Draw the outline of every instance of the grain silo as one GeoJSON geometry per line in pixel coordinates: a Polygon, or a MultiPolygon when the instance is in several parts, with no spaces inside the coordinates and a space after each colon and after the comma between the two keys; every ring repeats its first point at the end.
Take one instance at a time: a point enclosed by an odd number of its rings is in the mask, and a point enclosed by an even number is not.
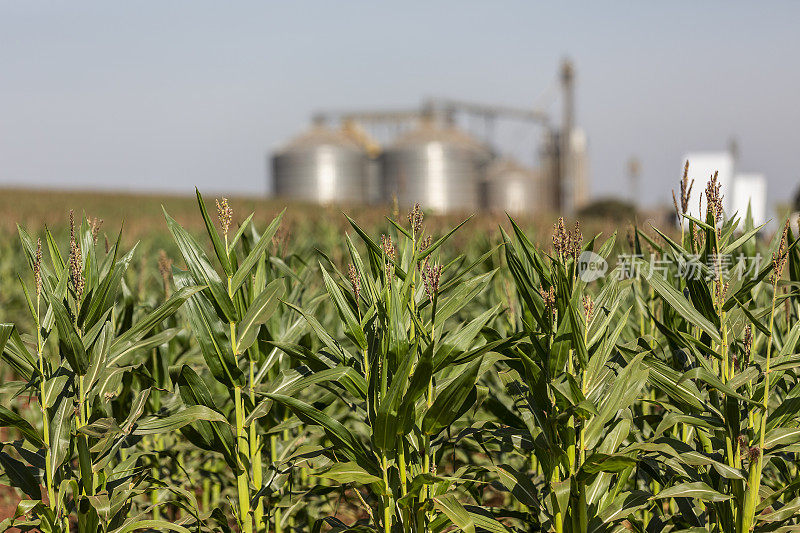
{"type": "Polygon", "coordinates": [[[274,194],[283,198],[321,203],[351,202],[358,203],[366,201],[366,184],[369,159],[367,150],[355,140],[344,132],[333,130],[318,122],[307,132],[297,137],[272,157],[272,165],[274,194]]]}
{"type": "Polygon", "coordinates": [[[442,127],[429,120],[423,120],[419,127],[402,136],[384,151],[381,157],[384,198],[390,201],[395,194],[401,206],[410,206],[418,201],[424,208],[442,212],[457,210],[472,210],[479,207],[480,184],[483,180],[483,174],[490,157],[489,150],[477,140],[453,127],[442,127]]]}
{"type": "Polygon", "coordinates": [[[545,199],[542,194],[540,174],[533,170],[525,167],[511,158],[497,158],[487,169],[483,195],[484,203],[483,207],[493,211],[504,212],[515,215],[530,214],[542,211],[545,199]]]}

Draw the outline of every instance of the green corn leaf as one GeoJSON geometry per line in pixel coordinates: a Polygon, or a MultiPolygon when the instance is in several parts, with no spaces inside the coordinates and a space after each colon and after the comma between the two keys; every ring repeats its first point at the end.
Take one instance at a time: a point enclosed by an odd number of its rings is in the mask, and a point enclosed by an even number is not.
{"type": "MultiPolygon", "coordinates": [[[[599,377],[619,339],[623,331],[627,325],[631,309],[629,308],[624,311],[614,330],[602,337],[601,345],[590,358],[585,375],[586,383],[587,397],[596,387],[601,385],[599,377]]],[[[614,314],[610,314],[608,318],[613,318],[614,314]]]]}
{"type": "Polygon", "coordinates": [[[280,394],[265,394],[268,398],[285,406],[306,423],[322,427],[327,435],[336,445],[340,447],[339,451],[349,456],[351,460],[362,466],[370,473],[374,475],[379,475],[380,471],[374,460],[370,458],[362,443],[341,423],[303,401],[280,394]]]}
{"type": "Polygon", "coordinates": [[[180,288],[172,294],[168,300],[145,316],[141,318],[129,329],[115,339],[111,345],[109,351],[109,359],[112,361],[125,350],[130,348],[130,346],[138,342],[154,328],[172,315],[191,297],[198,292],[205,288],[201,286],[186,285],[180,288]]]}
{"type": "Polygon", "coordinates": [[[766,425],[767,431],[783,427],[794,425],[791,422],[796,419],[800,411],[800,384],[793,387],[777,407],[770,412],[767,418],[766,425]]]}
{"type": "Polygon", "coordinates": [[[402,429],[398,428],[402,434],[410,432],[414,423],[415,405],[416,403],[426,390],[433,374],[433,366],[432,355],[434,347],[432,342],[421,354],[417,361],[401,403],[398,409],[398,420],[402,422],[402,429]]]}
{"type": "Polygon", "coordinates": [[[478,359],[461,372],[447,387],[438,394],[434,402],[425,413],[422,424],[422,430],[429,435],[435,435],[452,424],[463,412],[463,406],[474,389],[477,376],[482,360],[478,359]]]}
{"type": "Polygon", "coordinates": [[[233,249],[241,238],[245,231],[250,225],[255,213],[253,212],[241,223],[236,233],[233,238],[229,243],[229,249],[233,249]]]}
{"type": "MultiPolygon", "coordinates": [[[[243,375],[237,364],[229,340],[226,336],[220,321],[214,312],[209,302],[203,293],[194,293],[186,302],[186,312],[189,319],[189,323],[201,349],[204,358],[209,369],[216,380],[230,387],[243,384],[243,375]]],[[[181,289],[189,286],[193,278],[186,272],[174,270],[173,276],[177,288],[181,289]]]]}
{"type": "Polygon", "coordinates": [[[671,285],[659,274],[652,270],[649,263],[642,260],[637,261],[649,285],[676,311],[690,324],[698,326],[711,336],[716,342],[721,342],[721,336],[717,328],[696,309],[692,305],[684,296],[671,285]]]}
{"type": "Polygon", "coordinates": [[[560,320],[550,350],[550,356],[548,362],[548,373],[551,379],[565,371],[567,362],[571,351],[573,335],[573,323],[568,317],[560,320]]]}
{"type": "Polygon", "coordinates": [[[195,188],[196,196],[201,215],[204,221],[207,232],[210,238],[216,255],[222,266],[225,273],[229,276],[233,273],[228,255],[224,245],[214,224],[210,217],[199,189],[195,188]]]}
{"type": "Polygon", "coordinates": [[[18,375],[29,381],[38,371],[37,363],[25,346],[16,329],[13,324],[0,324],[0,353],[2,353],[2,358],[13,370],[18,375]]]}
{"type": "Polygon", "coordinates": [[[720,502],[729,500],[733,496],[720,493],[712,488],[704,482],[685,482],[673,485],[661,491],[651,498],[659,499],[683,497],[694,498],[709,502],[720,502]]]}
{"type": "Polygon", "coordinates": [[[750,240],[757,235],[760,230],[766,226],[766,224],[762,224],[762,225],[756,228],[752,228],[745,232],[734,241],[723,247],[722,251],[720,255],[726,255],[731,254],[750,240]]]}
{"type": "Polygon", "coordinates": [[[320,267],[328,293],[346,327],[346,331],[348,335],[358,346],[362,350],[367,350],[367,342],[366,337],[357,319],[344,296],[339,286],[327,272],[321,263],[320,267]]]}
{"type": "Polygon", "coordinates": [[[462,352],[467,350],[474,345],[475,340],[480,332],[502,309],[502,304],[499,304],[482,313],[462,327],[457,326],[455,331],[447,332],[440,342],[437,351],[435,359],[438,361],[455,359],[454,352],[462,352]]]}
{"type": "Polygon", "coordinates": [[[145,353],[162,345],[167,343],[179,334],[180,330],[177,328],[171,328],[152,335],[136,342],[128,343],[123,347],[119,347],[113,351],[113,359],[107,362],[105,366],[114,365],[121,365],[130,364],[130,357],[138,353],[145,353]]]}
{"type": "Polygon", "coordinates": [[[20,461],[11,456],[4,451],[0,451],[0,463],[12,486],[17,487],[34,500],[41,500],[41,492],[40,487],[30,468],[20,461]]]}
{"type": "Polygon", "coordinates": [[[627,518],[634,512],[651,504],[652,493],[638,490],[633,491],[626,491],[621,493],[608,505],[599,513],[599,519],[605,524],[610,524],[627,518]]]}
{"type": "Polygon", "coordinates": [[[86,389],[91,390],[93,386],[106,366],[106,359],[113,334],[113,325],[109,322],[105,322],[96,340],[93,344],[89,352],[90,358],[90,363],[84,380],[86,389]]]}
{"type": "Polygon", "coordinates": [[[61,277],[62,273],[66,268],[66,263],[63,258],[57,245],[55,239],[49,229],[50,228],[45,227],[45,235],[50,257],[54,268],[54,272],[57,277],[61,277]]]}
{"type": "Polygon", "coordinates": [[[588,474],[596,474],[602,472],[617,473],[622,472],[629,468],[634,467],[637,463],[636,459],[625,455],[617,454],[612,455],[596,452],[588,457],[581,467],[582,471],[588,474]]]}
{"type": "Polygon", "coordinates": [[[551,487],[555,497],[557,510],[560,510],[564,515],[568,509],[567,506],[569,499],[572,481],[570,478],[564,480],[551,483],[551,487]]]}
{"type": "Polygon", "coordinates": [[[59,467],[67,460],[71,443],[70,433],[73,420],[72,417],[73,401],[71,397],[62,397],[56,407],[50,413],[51,418],[50,421],[49,433],[51,449],[51,471],[56,472],[59,467]]]}
{"type": "Polygon", "coordinates": [[[0,427],[7,427],[16,429],[28,441],[37,448],[44,447],[44,442],[39,432],[18,414],[3,406],[0,406],[0,427]]]}
{"type": "Polygon", "coordinates": [[[131,431],[134,425],[144,412],[148,399],[152,391],[151,387],[146,389],[139,391],[131,402],[126,419],[120,424],[122,430],[127,434],[131,431]]]}
{"type": "Polygon", "coordinates": [[[17,276],[20,286],[21,287],[31,316],[35,321],[39,321],[37,309],[32,300],[29,293],[27,288],[19,273],[17,276]]]}
{"type": "Polygon", "coordinates": [[[470,516],[476,527],[480,531],[484,530],[490,533],[513,533],[513,530],[503,524],[493,517],[489,511],[483,507],[475,506],[464,506],[470,516]]]}
{"type": "MultiPolygon", "coordinates": [[[[297,393],[307,390],[314,385],[336,383],[343,387],[356,398],[365,399],[367,394],[367,384],[363,376],[350,367],[339,366],[311,372],[306,369],[304,373],[298,368],[283,371],[273,382],[259,388],[259,393],[264,392],[294,397],[297,393]]],[[[269,413],[272,403],[271,399],[265,399],[257,404],[244,421],[246,426],[269,413]]]]}
{"type": "MultiPolygon", "coordinates": [[[[614,454],[631,433],[632,421],[623,418],[616,423],[613,428],[607,431],[600,444],[594,451],[605,454],[614,454]]],[[[589,486],[585,488],[587,504],[592,505],[596,503],[602,498],[606,496],[609,484],[613,474],[605,473],[599,473],[589,486]]]]}
{"type": "Polygon", "coordinates": [[[347,462],[345,463],[337,463],[320,471],[312,472],[313,476],[330,479],[340,484],[357,483],[355,484],[364,485],[374,483],[383,483],[383,479],[367,472],[364,468],[353,462],[347,462]]]}
{"type": "Polygon", "coordinates": [[[192,533],[192,531],[178,524],[165,520],[152,520],[154,519],[145,520],[137,519],[128,521],[122,526],[110,532],[111,533],[128,533],[139,530],[162,531],[168,530],[177,532],[178,533],[192,533]]]}
{"type": "MultiPolygon", "coordinates": [[[[346,215],[345,216],[351,225],[372,253],[380,257],[384,256],[383,252],[379,245],[374,242],[369,236],[353,219],[346,215]]],[[[393,260],[390,258],[384,258],[388,261],[393,264],[396,274],[400,280],[405,280],[406,276],[406,272],[393,260]]]]}
{"type": "Polygon", "coordinates": [[[373,430],[372,438],[375,445],[379,450],[386,452],[394,449],[396,436],[407,425],[398,419],[398,415],[405,392],[407,388],[414,358],[412,349],[409,353],[403,354],[400,365],[393,375],[390,387],[378,408],[373,430]]]}
{"type": "Polygon", "coordinates": [[[216,305],[222,311],[222,316],[229,322],[237,322],[239,317],[228,293],[227,287],[223,283],[218,274],[210,264],[205,253],[192,236],[163,210],[168,227],[174,238],[190,272],[198,283],[206,286],[216,305]]]}
{"type": "MultiPolygon", "coordinates": [[[[35,260],[36,248],[36,244],[28,232],[21,226],[17,223],[17,228],[22,248],[27,260],[28,266],[33,270],[35,260]]],[[[47,264],[43,261],[41,266],[42,270],[42,275],[43,281],[52,274],[47,264]]]]}
{"type": "Polygon", "coordinates": [[[315,317],[308,313],[302,308],[295,305],[287,301],[283,301],[287,306],[300,314],[307,322],[313,331],[332,353],[339,357],[339,362],[350,360],[352,356],[340,343],[333,338],[330,334],[319,322],[315,317]]]}
{"type": "Polygon", "coordinates": [[[69,315],[60,298],[46,290],[47,297],[54,314],[56,327],[58,331],[60,351],[65,356],[71,367],[78,375],[85,375],[88,369],[89,363],[89,358],[81,340],[80,335],[69,315]]]}
{"type": "MultiPolygon", "coordinates": [[[[62,300],[66,298],[68,293],[69,273],[68,269],[64,269],[60,277],[55,284],[54,295],[62,300]]],[[[51,305],[49,305],[41,324],[42,329],[48,332],[51,331],[55,323],[55,319],[54,312],[51,305]]],[[[46,295],[50,284],[49,283],[44,290],[46,295]]]]}
{"type": "MultiPolygon", "coordinates": [[[[118,296],[122,280],[131,262],[137,246],[135,246],[117,262],[113,264],[111,269],[100,282],[96,290],[92,292],[92,297],[87,310],[84,324],[90,326],[99,320],[114,304],[118,296]]],[[[114,249],[115,256],[119,246],[119,241],[121,238],[121,231],[114,249]]]]}
{"type": "Polygon", "coordinates": [[[268,341],[267,344],[281,351],[300,362],[308,366],[315,371],[318,372],[325,369],[329,369],[337,366],[337,362],[331,359],[323,352],[316,352],[305,346],[288,342],[268,341]]]}
{"type": "Polygon", "coordinates": [[[78,433],[74,439],[77,450],[80,479],[83,489],[87,494],[91,493],[93,485],[92,459],[89,450],[87,436],[84,434],[78,433]]]}
{"type": "Polygon", "coordinates": [[[445,322],[448,318],[452,316],[469,303],[480,293],[486,288],[497,270],[493,270],[485,274],[479,275],[458,285],[455,289],[444,298],[440,300],[435,319],[437,327],[445,322]]]}
{"type": "Polygon", "coordinates": [[[438,239],[434,242],[423,252],[418,256],[417,260],[422,261],[429,256],[445,243],[453,234],[470,220],[474,215],[470,215],[467,219],[464,220],[449,231],[445,235],[438,239]]]}
{"type": "Polygon", "coordinates": [[[261,236],[259,240],[249,253],[236,272],[232,277],[231,282],[231,291],[234,292],[248,279],[253,268],[266,251],[267,247],[271,242],[280,225],[281,220],[285,212],[285,208],[270,224],[261,236]]]}
{"type": "Polygon", "coordinates": [[[515,499],[524,505],[536,508],[540,503],[537,489],[532,480],[526,473],[518,470],[507,464],[503,464],[498,466],[491,465],[486,467],[491,471],[497,474],[501,483],[508,491],[512,493],[515,499]]]}
{"type": "Polygon", "coordinates": [[[434,506],[440,511],[445,514],[452,523],[462,531],[469,533],[475,533],[475,523],[470,515],[461,503],[457,500],[453,494],[449,493],[433,497],[434,506]]]}
{"type": "MultiPolygon", "coordinates": [[[[183,434],[195,443],[200,442],[205,450],[220,452],[230,467],[235,468],[236,462],[234,436],[229,424],[216,421],[198,420],[189,426],[184,426],[180,428],[183,434]]],[[[219,411],[206,384],[194,370],[187,365],[183,365],[180,370],[175,380],[179,386],[179,392],[184,404],[188,407],[200,405],[219,413],[219,411]]]]}
{"type": "Polygon", "coordinates": [[[137,435],[150,435],[170,432],[181,428],[196,421],[201,420],[213,422],[227,423],[226,418],[216,411],[205,406],[201,405],[194,405],[164,417],[160,417],[156,416],[143,418],[135,424],[132,434],[137,435]]]}
{"type": "Polygon", "coordinates": [[[276,279],[269,283],[264,289],[253,301],[248,308],[241,322],[238,324],[237,331],[238,338],[236,344],[239,352],[244,352],[255,342],[260,325],[265,323],[272,315],[278,307],[280,300],[284,293],[284,279],[276,279]]]}
{"type": "Polygon", "coordinates": [[[642,364],[645,354],[641,353],[633,358],[613,379],[607,392],[600,403],[598,415],[591,418],[586,425],[585,434],[585,440],[588,447],[592,448],[596,439],[601,437],[606,424],[614,418],[617,413],[626,409],[639,397],[649,375],[647,367],[642,364]]]}

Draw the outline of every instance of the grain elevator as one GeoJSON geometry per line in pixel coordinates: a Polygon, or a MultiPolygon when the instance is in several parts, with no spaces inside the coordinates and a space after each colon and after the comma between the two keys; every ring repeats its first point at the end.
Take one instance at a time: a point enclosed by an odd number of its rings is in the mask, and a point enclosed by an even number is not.
{"type": "Polygon", "coordinates": [[[483,209],[521,215],[545,212],[572,214],[587,202],[587,137],[575,124],[574,88],[575,74],[571,63],[566,60],[553,84],[561,101],[560,118],[541,108],[519,108],[462,101],[446,98],[428,98],[417,108],[394,110],[323,111],[315,114],[310,128],[274,152],[270,158],[272,189],[277,197],[315,203],[393,203],[406,207],[418,202],[425,208],[442,213],[483,209]],[[494,129],[513,126],[515,134],[500,140],[494,129]],[[523,143],[523,154],[513,154],[506,145],[523,143]]]}

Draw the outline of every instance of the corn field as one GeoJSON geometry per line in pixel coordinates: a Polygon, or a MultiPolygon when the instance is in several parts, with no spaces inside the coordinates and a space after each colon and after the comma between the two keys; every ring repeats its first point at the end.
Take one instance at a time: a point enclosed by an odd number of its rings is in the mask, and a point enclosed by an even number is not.
{"type": "Polygon", "coordinates": [[[469,220],[437,234],[429,233],[419,205],[406,216],[388,216],[377,234],[347,216],[348,231],[300,249],[276,244],[283,215],[262,228],[221,200],[210,212],[198,191],[196,215],[206,232],[187,231],[165,211],[163,226],[177,253],[140,272],[136,245],[125,250],[119,227],[105,243],[97,219],[72,215],[69,236],[19,228],[19,244],[5,249],[20,258],[13,272],[5,270],[2,287],[18,283],[27,315],[17,323],[0,324],[2,357],[0,483],[13,487],[20,498],[15,513],[1,522],[4,530],[81,533],[146,531],[207,532],[547,532],[566,533],[701,531],[746,533],[800,530],[800,321],[800,249],[787,220],[768,242],[747,216],[725,219],[714,177],[704,191],[708,211],[702,221],[687,214],[692,187],[684,181],[675,206],[682,229],[634,228],[626,240],[610,234],[585,237],[558,220],[550,243],[539,245],[512,219],[503,224],[498,241],[456,246],[454,236],[471,232],[469,220]],[[622,252],[629,258],[593,281],[583,276],[583,257],[610,264],[622,252]],[[765,259],[743,277],[739,267],[757,255],[765,259]]]}

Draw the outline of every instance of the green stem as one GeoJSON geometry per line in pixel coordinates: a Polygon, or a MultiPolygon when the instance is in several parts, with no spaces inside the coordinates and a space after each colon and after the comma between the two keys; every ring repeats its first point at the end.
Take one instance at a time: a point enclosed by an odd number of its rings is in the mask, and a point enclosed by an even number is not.
{"type": "Polygon", "coordinates": [[[78,379],[79,386],[78,411],[78,428],[82,427],[87,424],[87,419],[85,411],[85,389],[84,376],[79,374],[78,379]]]}
{"type": "MultiPolygon", "coordinates": [[[[553,520],[554,525],[554,529],[556,533],[563,533],[564,525],[564,517],[562,511],[558,509],[558,504],[556,495],[555,491],[551,485],[551,495],[553,507],[556,511],[553,520]]],[[[557,465],[553,470],[552,478],[551,479],[551,483],[558,482],[559,480],[559,470],[557,465]]]]}
{"type": "MultiPolygon", "coordinates": [[[[262,464],[260,438],[257,434],[257,428],[254,421],[249,427],[250,449],[249,447],[252,475],[252,480],[256,490],[260,490],[262,483],[262,464]]],[[[255,529],[260,532],[263,519],[264,511],[263,500],[259,499],[255,504],[254,515],[255,529]]],[[[249,394],[252,405],[255,405],[254,372],[255,362],[251,360],[249,371],[249,394]]]]}
{"type": "Polygon", "coordinates": [[[51,448],[49,430],[49,426],[48,403],[46,395],[45,381],[46,381],[40,320],[39,317],[39,306],[40,298],[37,290],[36,309],[37,356],[40,374],[40,405],[43,427],[43,438],[45,446],[45,483],[48,495],[48,504],[51,509],[55,509],[56,507],[54,484],[51,460],[51,448]]]}
{"type": "MultiPolygon", "coordinates": [[[[206,514],[211,512],[210,504],[211,500],[211,477],[208,475],[204,475],[202,483],[201,508],[206,514]]],[[[204,467],[206,470],[210,470],[210,461],[205,461],[204,467]]]]}
{"type": "MultiPolygon", "coordinates": [[[[426,434],[423,441],[423,472],[428,473],[432,473],[432,463],[431,459],[432,453],[430,441],[430,436],[426,434]]],[[[435,343],[435,321],[438,299],[438,293],[434,293],[433,298],[431,316],[431,343],[435,343]]],[[[433,376],[430,377],[426,394],[426,404],[427,410],[430,410],[433,404],[434,388],[433,376]]],[[[423,485],[423,498],[422,502],[427,505],[428,500],[431,498],[431,490],[429,484],[423,485]]],[[[428,527],[428,517],[425,513],[423,520],[426,531],[428,527]]]]}
{"type": "Polygon", "coordinates": [[[397,453],[398,455],[397,459],[399,472],[400,476],[401,486],[401,495],[404,496],[407,494],[407,474],[405,458],[405,443],[401,438],[398,448],[397,453]]]}
{"type": "MultiPolygon", "coordinates": [[[[239,507],[239,513],[243,532],[248,533],[253,533],[253,521],[251,516],[249,483],[247,471],[244,462],[244,457],[250,457],[250,450],[244,424],[245,415],[242,397],[242,388],[239,384],[234,387],[234,396],[237,443],[236,449],[237,459],[237,491],[239,507]]],[[[236,322],[230,321],[230,338],[232,351],[235,358],[239,355],[236,339],[236,322]]],[[[228,276],[227,281],[228,295],[233,301],[232,277],[228,276]]],[[[226,253],[229,253],[226,233],[225,238],[225,245],[226,253]]]]}
{"type": "MultiPolygon", "coordinates": [[[[158,520],[161,518],[160,509],[158,505],[159,499],[159,491],[157,487],[156,489],[150,492],[150,497],[152,509],[152,516],[154,520],[158,520]]],[[[159,440],[158,435],[153,437],[153,450],[156,452],[160,451],[161,447],[159,444],[159,440]]],[[[153,475],[154,479],[160,479],[158,468],[156,465],[151,467],[151,475],[153,475]]]]}
{"type": "Polygon", "coordinates": [[[393,508],[392,510],[393,505],[390,488],[389,489],[388,468],[388,462],[385,454],[382,454],[382,465],[383,479],[386,490],[386,493],[384,505],[384,529],[385,533],[390,533],[392,528],[393,508]]]}
{"type": "Polygon", "coordinates": [[[751,461],[749,472],[748,489],[745,495],[742,517],[740,524],[739,533],[747,533],[753,527],[756,507],[760,499],[759,492],[763,463],[766,423],[768,412],[768,403],[770,388],[770,370],[773,332],[778,279],[776,274],[773,280],[773,292],[770,316],[765,372],[765,381],[762,410],[760,419],[759,442],[759,456],[757,461],[751,461]]]}
{"type": "MultiPolygon", "coordinates": [[[[277,454],[277,436],[273,434],[270,437],[270,456],[273,466],[277,464],[278,457],[277,454]]],[[[274,512],[274,529],[275,533],[281,533],[282,529],[282,513],[281,509],[276,506],[274,512]]]]}
{"type": "Polygon", "coordinates": [[[244,412],[241,394],[241,386],[236,385],[234,389],[235,412],[237,439],[237,487],[239,506],[239,513],[242,524],[242,530],[246,533],[253,533],[253,526],[250,514],[250,501],[249,488],[247,474],[242,456],[248,449],[247,439],[244,429],[244,412]]]}

